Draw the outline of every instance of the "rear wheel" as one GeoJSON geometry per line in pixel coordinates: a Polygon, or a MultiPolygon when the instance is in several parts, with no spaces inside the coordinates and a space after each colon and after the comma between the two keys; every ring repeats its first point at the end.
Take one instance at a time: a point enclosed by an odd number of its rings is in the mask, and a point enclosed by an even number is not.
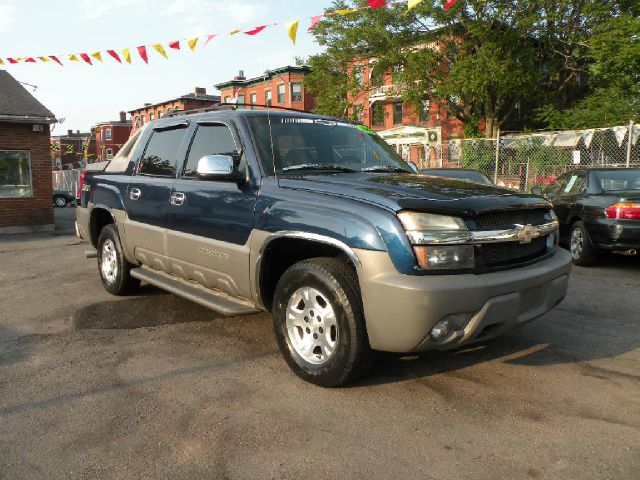
{"type": "Polygon", "coordinates": [[[572,258],[574,264],[580,266],[585,266],[594,265],[596,258],[597,250],[592,243],[583,222],[579,221],[573,224],[570,235],[570,243],[569,245],[572,258]]]}
{"type": "Polygon", "coordinates": [[[66,198],[65,197],[60,195],[56,195],[54,198],[54,205],[59,208],[62,208],[66,206],[67,204],[68,203],[66,198]]]}
{"type": "Polygon", "coordinates": [[[273,317],[275,333],[281,351],[291,369],[304,380],[325,387],[337,387],[353,381],[366,373],[372,362],[373,354],[369,346],[356,272],[343,262],[332,258],[316,258],[296,263],[283,274],[276,288],[274,299],[273,317]]]}
{"type": "Polygon", "coordinates": [[[133,266],[126,260],[116,228],[113,224],[109,224],[102,229],[99,236],[97,247],[97,256],[100,275],[104,288],[110,293],[117,295],[125,295],[134,292],[140,286],[140,281],[130,276],[130,271],[133,266]]]}

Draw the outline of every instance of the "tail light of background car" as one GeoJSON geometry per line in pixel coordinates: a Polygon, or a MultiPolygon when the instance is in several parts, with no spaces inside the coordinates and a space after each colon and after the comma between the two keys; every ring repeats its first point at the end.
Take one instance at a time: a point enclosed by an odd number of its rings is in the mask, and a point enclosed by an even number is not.
{"type": "Polygon", "coordinates": [[[87,172],[86,170],[83,170],[81,173],[79,180],[77,194],[77,199],[79,199],[81,198],[81,194],[85,179],[87,172]]]}
{"type": "Polygon", "coordinates": [[[606,215],[608,218],[619,219],[629,219],[640,220],[640,203],[630,203],[624,202],[612,205],[606,209],[606,215]]]}

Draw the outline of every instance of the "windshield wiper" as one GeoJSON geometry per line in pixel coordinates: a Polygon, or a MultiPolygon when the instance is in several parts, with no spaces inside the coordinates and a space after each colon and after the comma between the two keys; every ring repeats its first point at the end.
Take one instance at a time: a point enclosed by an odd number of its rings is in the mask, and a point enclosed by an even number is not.
{"type": "Polygon", "coordinates": [[[310,170],[322,170],[344,172],[355,172],[357,171],[340,165],[332,164],[328,164],[310,163],[308,164],[304,164],[291,166],[283,168],[282,171],[310,170]]]}
{"type": "Polygon", "coordinates": [[[405,170],[399,167],[393,166],[387,165],[389,166],[378,166],[365,168],[360,171],[363,172],[381,172],[406,173],[412,173],[407,170],[405,170]]]}

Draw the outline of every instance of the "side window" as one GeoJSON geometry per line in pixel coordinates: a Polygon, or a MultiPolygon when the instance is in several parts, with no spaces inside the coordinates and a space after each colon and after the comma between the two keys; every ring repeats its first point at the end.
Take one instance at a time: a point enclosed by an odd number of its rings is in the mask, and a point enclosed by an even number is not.
{"type": "Polygon", "coordinates": [[[177,129],[158,131],[154,131],[144,153],[139,165],[138,174],[143,175],[147,175],[169,177],[174,177],[177,163],[177,154],[184,137],[186,131],[183,127],[177,129]]]}
{"type": "Polygon", "coordinates": [[[566,183],[564,184],[560,193],[562,195],[575,195],[580,193],[583,189],[585,185],[585,175],[581,172],[578,172],[571,174],[566,183]]]}
{"type": "Polygon", "coordinates": [[[223,154],[232,155],[238,151],[238,147],[229,128],[225,125],[200,125],[197,130],[188,155],[183,175],[185,177],[195,177],[198,163],[201,158],[207,155],[212,155],[223,154]]]}
{"type": "Polygon", "coordinates": [[[562,188],[566,183],[568,177],[566,175],[562,175],[547,187],[544,193],[547,196],[555,196],[559,194],[562,188]]]}

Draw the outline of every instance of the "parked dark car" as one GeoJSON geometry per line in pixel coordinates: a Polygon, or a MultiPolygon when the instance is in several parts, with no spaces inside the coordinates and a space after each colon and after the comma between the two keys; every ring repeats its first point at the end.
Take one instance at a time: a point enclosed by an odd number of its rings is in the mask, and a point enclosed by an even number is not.
{"type": "Polygon", "coordinates": [[[470,169],[442,168],[436,168],[432,169],[424,169],[419,171],[419,174],[456,179],[486,185],[492,185],[493,183],[486,174],[478,170],[470,169]]]}
{"type": "Polygon", "coordinates": [[[539,188],[534,188],[532,193],[541,193],[552,202],[560,223],[561,242],[569,246],[574,264],[584,266],[592,264],[599,253],[608,251],[635,256],[640,248],[640,168],[584,168],[565,173],[543,191],[539,188]]]}
{"type": "Polygon", "coordinates": [[[53,189],[53,203],[56,207],[61,208],[66,207],[70,203],[74,201],[75,199],[74,195],[70,192],[57,189],[53,189]]]}

